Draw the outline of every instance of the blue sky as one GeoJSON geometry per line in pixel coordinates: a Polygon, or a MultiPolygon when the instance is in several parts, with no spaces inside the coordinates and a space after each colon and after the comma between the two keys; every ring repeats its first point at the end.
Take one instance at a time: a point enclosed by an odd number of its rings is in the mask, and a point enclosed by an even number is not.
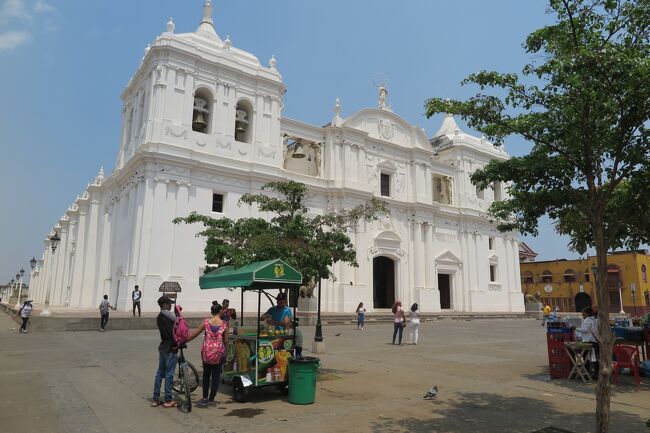
{"type": "MultiPolygon", "coordinates": [[[[0,0],[0,122],[1,128],[0,211],[0,283],[5,283],[23,266],[28,272],[31,256],[41,257],[44,237],[102,165],[109,174],[117,156],[121,105],[119,95],[138,65],[147,44],[164,31],[169,16],[174,18],[177,33],[195,31],[202,15],[203,0],[0,0]]],[[[470,73],[485,69],[517,73],[529,59],[520,46],[528,33],[548,22],[545,0],[493,0],[413,0],[406,2],[383,0],[330,0],[322,2],[299,0],[265,0],[233,1],[214,0],[214,25],[223,39],[230,34],[233,45],[256,55],[265,65],[273,53],[288,90],[283,115],[320,126],[331,119],[335,98],[340,97],[344,117],[364,107],[376,105],[376,92],[372,77],[381,72],[388,78],[389,96],[394,111],[408,121],[425,128],[429,137],[440,127],[441,118],[425,119],[423,105],[427,97],[467,98],[475,89],[460,87],[459,82],[470,73]]],[[[567,239],[556,235],[548,221],[544,221],[538,238],[525,240],[545,259],[576,256],[567,250],[567,239]]],[[[513,155],[525,154],[531,146],[516,138],[506,142],[506,150],[513,155]]]]}

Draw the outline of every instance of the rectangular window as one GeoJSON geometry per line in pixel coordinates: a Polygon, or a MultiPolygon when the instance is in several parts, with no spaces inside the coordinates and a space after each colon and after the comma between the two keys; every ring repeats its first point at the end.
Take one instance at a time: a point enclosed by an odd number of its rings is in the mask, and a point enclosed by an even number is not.
{"type": "Polygon", "coordinates": [[[380,180],[380,185],[381,191],[380,189],[381,196],[391,197],[390,196],[390,175],[388,174],[381,173],[380,180]]]}
{"type": "Polygon", "coordinates": [[[222,194],[214,193],[213,192],[212,207],[212,212],[224,213],[223,212],[223,200],[224,196],[222,194]]]}
{"type": "Polygon", "coordinates": [[[489,236],[488,241],[489,250],[494,250],[494,245],[495,239],[494,237],[490,237],[489,236]]]}
{"type": "Polygon", "coordinates": [[[497,272],[496,265],[490,265],[490,282],[496,282],[497,280],[497,272]]]}

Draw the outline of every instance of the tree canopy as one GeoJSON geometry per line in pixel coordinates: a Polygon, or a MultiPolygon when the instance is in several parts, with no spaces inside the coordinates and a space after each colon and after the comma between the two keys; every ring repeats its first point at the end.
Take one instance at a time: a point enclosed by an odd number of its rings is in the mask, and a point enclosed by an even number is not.
{"type": "MultiPolygon", "coordinates": [[[[385,203],[374,198],[363,204],[350,209],[316,215],[311,215],[308,208],[304,205],[305,185],[292,181],[267,183],[261,188],[273,194],[244,194],[239,201],[240,206],[245,204],[257,207],[259,211],[267,214],[270,218],[243,218],[235,220],[226,217],[218,218],[192,213],[186,217],[174,219],[174,223],[201,223],[205,227],[198,235],[206,238],[205,259],[208,264],[217,266],[230,265],[241,266],[254,261],[281,258],[301,272],[305,282],[320,278],[330,278],[331,274],[331,266],[340,261],[358,267],[355,250],[346,231],[361,221],[370,221],[378,218],[387,211],[385,203]]],[[[206,272],[213,268],[207,267],[206,272]]]]}
{"type": "Polygon", "coordinates": [[[582,253],[589,247],[595,247],[598,263],[597,298],[601,339],[601,371],[597,391],[597,432],[608,431],[612,335],[608,325],[607,251],[621,247],[634,248],[650,239],[648,218],[650,191],[650,134],[648,129],[650,116],[650,0],[550,0],[548,10],[555,18],[555,22],[532,32],[522,45],[532,60],[522,68],[521,74],[481,71],[463,79],[462,85],[478,85],[479,93],[465,101],[430,98],[425,104],[427,117],[440,112],[460,114],[470,126],[482,132],[497,145],[501,145],[506,136],[516,135],[532,143],[532,149],[528,155],[503,161],[493,161],[472,175],[472,182],[484,188],[496,180],[508,184],[508,195],[505,200],[493,204],[489,210],[500,222],[500,229],[536,234],[539,218],[548,213],[559,232],[570,236],[572,247],[582,253]]]}

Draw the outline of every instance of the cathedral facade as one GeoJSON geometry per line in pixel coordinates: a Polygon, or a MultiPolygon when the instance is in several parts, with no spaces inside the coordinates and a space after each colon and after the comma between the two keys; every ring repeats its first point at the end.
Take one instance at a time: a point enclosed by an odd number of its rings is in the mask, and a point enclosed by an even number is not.
{"type": "MultiPolygon", "coordinates": [[[[146,311],[157,310],[158,289],[164,281],[178,282],[183,289],[178,298],[186,310],[207,311],[211,300],[231,298],[231,305],[239,309],[239,296],[225,289],[201,291],[197,283],[205,268],[204,240],[195,236],[201,227],[172,223],[173,218],[187,216],[190,212],[234,218],[260,216],[254,207],[237,205],[242,194],[260,192],[264,183],[290,179],[307,185],[306,204],[315,214],[356,206],[374,196],[386,200],[391,213],[380,221],[359,224],[349,235],[356,249],[359,268],[338,264],[333,269],[336,278],[322,281],[322,310],[333,312],[354,312],[360,301],[372,312],[389,308],[397,298],[406,306],[417,301],[422,312],[522,312],[524,308],[520,282],[517,239],[514,233],[500,233],[486,215],[489,204],[507,194],[503,184],[479,191],[469,180],[471,173],[494,159],[506,159],[509,155],[489,142],[461,131],[451,116],[446,116],[433,138],[395,114],[388,104],[386,87],[379,86],[377,106],[344,117],[337,99],[332,118],[324,127],[282,117],[285,87],[274,57],[265,66],[253,55],[233,47],[230,40],[219,38],[213,23],[210,2],[206,2],[198,30],[188,33],[176,33],[172,20],[146,51],[140,65],[121,96],[123,122],[121,140],[114,170],[106,176],[102,169],[57,222],[44,241],[45,247],[31,286],[35,302],[74,308],[96,308],[104,293],[120,309],[130,309],[132,288],[138,284],[143,293],[142,307],[146,311]],[[50,238],[55,234],[61,239],[53,252],[50,238]]],[[[244,307],[249,312],[256,299],[244,307]]]]}

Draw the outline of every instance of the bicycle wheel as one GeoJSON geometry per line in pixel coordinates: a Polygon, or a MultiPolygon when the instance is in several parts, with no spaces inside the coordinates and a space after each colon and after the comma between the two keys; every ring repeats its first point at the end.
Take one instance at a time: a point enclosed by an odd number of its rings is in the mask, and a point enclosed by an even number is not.
{"type": "Polygon", "coordinates": [[[191,395],[191,391],[187,380],[190,376],[189,373],[189,369],[187,363],[183,363],[180,367],[179,378],[181,390],[181,395],[184,400],[182,404],[187,412],[191,412],[192,406],[191,395]]]}
{"type": "MultiPolygon", "coordinates": [[[[197,388],[199,384],[199,376],[198,371],[191,362],[186,361],[187,366],[189,367],[188,374],[186,382],[189,386],[190,392],[194,392],[197,388]]],[[[181,387],[179,382],[178,371],[180,371],[180,363],[179,365],[179,369],[175,371],[172,386],[173,390],[177,393],[182,393],[181,387]]]]}

